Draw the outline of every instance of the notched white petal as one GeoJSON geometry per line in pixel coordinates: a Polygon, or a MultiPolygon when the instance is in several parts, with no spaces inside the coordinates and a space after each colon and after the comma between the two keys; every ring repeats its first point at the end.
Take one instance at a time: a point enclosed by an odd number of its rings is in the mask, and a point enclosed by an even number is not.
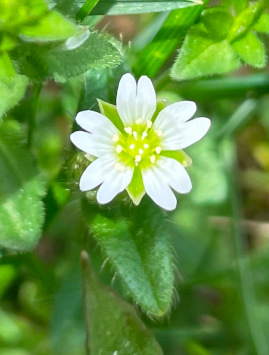
{"type": "Polygon", "coordinates": [[[164,108],[158,115],[154,123],[154,129],[166,131],[175,130],[176,127],[190,119],[196,112],[196,104],[192,101],[181,101],[170,105],[164,108]]]}
{"type": "Polygon", "coordinates": [[[136,119],[141,119],[141,121],[145,123],[145,122],[150,121],[156,109],[156,94],[151,80],[146,76],[141,76],[139,80],[138,81],[137,87],[136,104],[136,119]]]}
{"type": "Polygon", "coordinates": [[[77,124],[85,130],[92,133],[97,133],[101,131],[102,131],[102,134],[107,134],[111,135],[118,133],[117,129],[107,117],[97,112],[89,110],[84,110],[86,111],[82,111],[77,114],[76,119],[77,124]]]}
{"type": "Polygon", "coordinates": [[[82,175],[80,181],[80,190],[83,191],[88,191],[93,189],[98,186],[102,183],[113,168],[113,166],[115,163],[115,159],[114,157],[110,155],[106,155],[101,157],[97,159],[89,165],[82,175]]]}
{"type": "Polygon", "coordinates": [[[135,113],[135,102],[134,104],[136,93],[136,82],[134,78],[131,74],[127,73],[127,74],[123,75],[119,83],[119,87],[118,88],[116,102],[117,110],[121,119],[125,126],[131,125],[133,122],[134,117],[135,113]]]}
{"type": "Polygon", "coordinates": [[[97,193],[97,200],[100,204],[104,204],[108,203],[117,195],[125,189],[130,184],[133,174],[133,168],[127,167],[125,169],[120,171],[116,169],[111,169],[111,170],[107,175],[103,183],[100,187],[97,193]]]}

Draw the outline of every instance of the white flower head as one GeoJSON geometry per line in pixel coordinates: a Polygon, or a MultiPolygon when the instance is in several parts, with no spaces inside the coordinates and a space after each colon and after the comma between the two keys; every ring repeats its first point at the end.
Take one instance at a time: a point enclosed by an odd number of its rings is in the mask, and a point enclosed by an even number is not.
{"type": "Polygon", "coordinates": [[[98,158],[92,162],[83,173],[80,180],[80,191],[89,191],[100,185],[97,194],[97,201],[101,204],[105,204],[111,201],[114,197],[125,189],[135,204],[139,203],[146,192],[157,205],[167,210],[175,209],[177,201],[172,189],[179,193],[188,193],[192,186],[190,178],[184,167],[189,164],[190,159],[182,150],[201,139],[207,132],[210,126],[210,119],[202,117],[190,120],[196,111],[196,103],[189,101],[181,101],[165,107],[163,103],[157,101],[155,91],[151,81],[147,76],[142,76],[137,83],[131,74],[124,74],[120,81],[117,94],[116,106],[104,102],[99,99],[101,114],[91,110],[79,112],[76,118],[77,123],[86,131],[78,131],[71,134],[70,138],[74,145],[86,153],[98,158]]]}

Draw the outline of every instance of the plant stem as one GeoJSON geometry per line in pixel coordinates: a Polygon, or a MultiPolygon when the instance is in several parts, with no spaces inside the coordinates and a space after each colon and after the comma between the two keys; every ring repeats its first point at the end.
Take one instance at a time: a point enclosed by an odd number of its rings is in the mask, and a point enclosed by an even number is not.
{"type": "Polygon", "coordinates": [[[84,318],[86,331],[86,342],[85,340],[86,354],[90,355],[90,350],[89,333],[90,335],[89,328],[90,322],[89,315],[89,311],[87,299],[87,295],[89,291],[88,288],[88,283],[89,263],[89,257],[86,251],[83,250],[81,253],[81,259],[82,277],[83,297],[84,318]]]}
{"type": "Polygon", "coordinates": [[[39,99],[40,93],[42,88],[42,84],[40,83],[35,83],[34,85],[33,83],[32,94],[32,103],[31,110],[29,114],[28,121],[28,127],[27,144],[30,149],[32,146],[33,141],[33,137],[36,126],[36,116],[39,99]]]}
{"type": "Polygon", "coordinates": [[[85,2],[77,13],[76,16],[76,20],[82,22],[88,15],[93,9],[99,1],[100,0],[86,0],[85,2]]]}
{"type": "Polygon", "coordinates": [[[228,178],[230,182],[229,190],[230,194],[231,208],[233,220],[232,223],[232,227],[234,247],[236,258],[236,263],[238,279],[238,287],[242,302],[243,310],[247,326],[249,330],[250,338],[252,342],[255,354],[260,355],[268,355],[268,350],[263,331],[256,314],[257,307],[256,306],[255,292],[251,272],[248,267],[248,263],[244,262],[244,254],[246,250],[244,234],[243,233],[240,225],[240,221],[242,208],[238,187],[236,179],[237,173],[236,150],[235,146],[232,140],[225,140],[224,145],[226,154],[224,158],[226,162],[228,178]]]}

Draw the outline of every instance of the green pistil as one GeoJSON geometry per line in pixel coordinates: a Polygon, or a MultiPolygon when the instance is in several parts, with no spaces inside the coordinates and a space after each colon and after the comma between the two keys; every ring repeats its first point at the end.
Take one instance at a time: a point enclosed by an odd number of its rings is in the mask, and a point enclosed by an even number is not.
{"type": "Polygon", "coordinates": [[[116,168],[119,170],[124,170],[124,166],[139,167],[143,169],[147,168],[152,165],[155,164],[158,159],[161,152],[161,144],[160,146],[162,131],[156,131],[151,128],[152,122],[147,120],[147,124],[141,124],[139,118],[133,126],[124,128],[124,135],[122,132],[118,137],[117,135],[113,136],[113,140],[115,143],[115,151],[119,158],[121,163],[117,164],[116,168]]]}

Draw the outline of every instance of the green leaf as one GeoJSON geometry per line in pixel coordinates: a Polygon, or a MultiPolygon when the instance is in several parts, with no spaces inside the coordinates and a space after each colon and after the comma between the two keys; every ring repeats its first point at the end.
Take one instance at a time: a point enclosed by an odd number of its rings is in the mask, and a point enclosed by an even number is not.
{"type": "Polygon", "coordinates": [[[200,14],[204,7],[208,2],[208,0],[204,0],[204,5],[190,7],[190,8],[175,10],[170,13],[163,25],[154,38],[139,54],[137,59],[133,67],[134,73],[138,76],[145,74],[151,77],[155,76],[166,61],[179,45],[187,30],[194,22],[200,14]]]}
{"type": "Polygon", "coordinates": [[[84,290],[84,307],[86,315],[86,326],[87,330],[86,339],[86,343],[87,353],[105,355],[114,354],[151,355],[159,355],[163,354],[162,350],[155,339],[139,318],[133,307],[126,302],[118,295],[110,289],[106,287],[98,280],[89,263],[89,257],[84,250],[81,254],[84,290]]]}
{"type": "Polygon", "coordinates": [[[196,78],[216,74],[222,74],[236,69],[240,66],[240,62],[227,40],[217,41],[212,38],[205,30],[203,25],[199,24],[192,28],[186,37],[179,54],[171,70],[171,78],[177,80],[183,80],[196,78]]]}
{"type": "Polygon", "coordinates": [[[100,0],[86,0],[78,12],[76,16],[76,19],[79,21],[83,21],[93,9],[96,6],[99,1],[100,0]]]}
{"type": "Polygon", "coordinates": [[[52,41],[63,40],[68,38],[75,34],[76,30],[76,26],[70,21],[66,19],[60,14],[54,11],[49,13],[43,17],[36,23],[29,25],[23,27],[20,33],[20,37],[24,40],[29,41],[52,41]]]}
{"type": "Polygon", "coordinates": [[[263,43],[256,37],[253,33],[249,32],[244,37],[240,38],[232,43],[232,46],[235,51],[243,61],[252,66],[257,68],[261,68],[265,67],[266,63],[266,55],[263,43]]]}
{"type": "Polygon", "coordinates": [[[5,113],[19,102],[22,98],[28,85],[28,78],[25,76],[17,74],[14,69],[11,62],[10,57],[6,54],[4,55],[0,55],[0,90],[1,94],[0,107],[0,120],[5,113]]]}
{"type": "Polygon", "coordinates": [[[117,215],[117,208],[107,211],[106,215],[102,213],[92,216],[91,205],[84,203],[83,207],[86,218],[92,233],[109,259],[114,268],[124,284],[136,302],[148,313],[155,316],[162,316],[169,310],[173,291],[173,266],[172,253],[170,247],[169,225],[160,209],[152,204],[147,204],[145,198],[140,205],[131,207],[123,206],[121,213],[117,215]]]}
{"type": "Polygon", "coordinates": [[[1,28],[6,31],[10,32],[17,33],[19,29],[23,26],[34,22],[39,20],[42,16],[46,14],[48,10],[46,2],[42,0],[15,0],[11,1],[7,0],[1,0],[0,5],[0,18],[1,28]]]}
{"type": "Polygon", "coordinates": [[[17,61],[18,69],[22,73],[35,80],[43,81],[47,78],[53,78],[57,81],[64,82],[66,79],[80,75],[92,68],[100,69],[106,67],[112,67],[117,66],[120,62],[122,57],[121,50],[118,43],[112,40],[109,36],[96,32],[92,32],[88,38],[83,44],[76,48],[68,51],[64,45],[54,47],[29,44],[22,45],[12,52],[13,58],[17,61]]]}
{"type": "Polygon", "coordinates": [[[10,249],[21,251],[30,250],[35,247],[41,235],[41,228],[43,221],[43,207],[42,198],[44,195],[44,185],[40,175],[37,170],[30,153],[25,147],[23,142],[25,134],[19,125],[14,121],[6,121],[0,127],[0,163],[1,167],[0,184],[0,246],[10,249]]]}
{"type": "Polygon", "coordinates": [[[100,110],[101,113],[110,119],[110,120],[120,131],[124,133],[124,126],[122,121],[121,120],[117,110],[116,106],[108,103],[102,100],[98,99],[97,99],[100,110]]]}
{"type": "Polygon", "coordinates": [[[91,14],[95,15],[104,14],[108,15],[125,14],[133,14],[153,12],[170,11],[176,9],[178,9],[196,5],[201,3],[201,1],[189,0],[190,1],[182,0],[154,1],[142,0],[138,1],[126,0],[111,0],[109,1],[101,1],[94,9],[91,14]]]}
{"type": "Polygon", "coordinates": [[[259,19],[253,27],[253,29],[259,32],[260,32],[268,34],[269,32],[269,14],[267,13],[263,13],[260,17],[259,19]]]}
{"type": "Polygon", "coordinates": [[[239,14],[235,19],[232,27],[228,35],[227,40],[230,42],[247,33],[258,20],[262,13],[264,5],[262,1],[257,1],[252,4],[246,9],[239,14]]]}
{"type": "Polygon", "coordinates": [[[181,150],[182,151],[167,151],[163,150],[161,153],[162,156],[168,157],[176,160],[181,163],[184,167],[187,167],[191,165],[192,164],[192,160],[185,152],[181,150]]]}
{"type": "Polygon", "coordinates": [[[203,11],[201,18],[201,20],[205,27],[213,38],[224,39],[226,36],[232,25],[233,21],[233,16],[226,10],[222,8],[218,7],[214,7],[203,11]]]}

